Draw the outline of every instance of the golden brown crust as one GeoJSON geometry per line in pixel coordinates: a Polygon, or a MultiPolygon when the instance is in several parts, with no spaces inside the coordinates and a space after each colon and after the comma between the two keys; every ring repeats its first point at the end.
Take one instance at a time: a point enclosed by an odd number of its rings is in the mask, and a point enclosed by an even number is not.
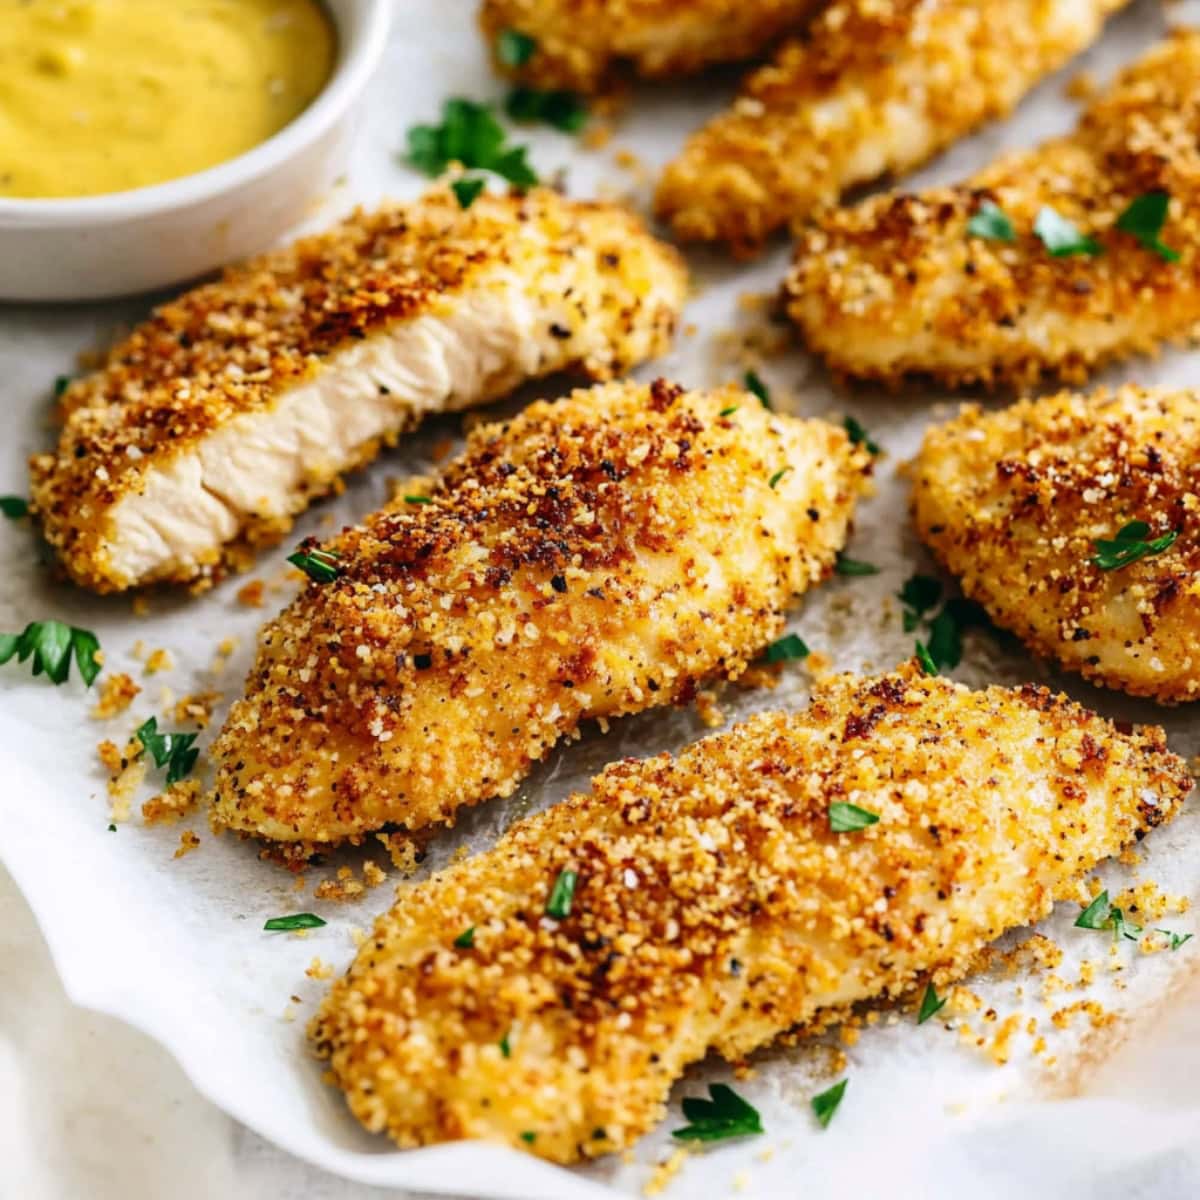
{"type": "Polygon", "coordinates": [[[1098,34],[1106,16],[1128,0],[992,0],[984,7],[975,0],[836,0],[819,16],[806,40],[789,42],[770,64],[749,77],[733,107],[692,136],[680,157],[668,166],[658,189],[657,208],[682,238],[726,241],[737,254],[755,253],[770,234],[791,222],[799,231],[815,211],[836,201],[848,187],[915,167],[981,123],[1007,114],[1031,86],[1089,44],[1098,34]]]}
{"type": "Polygon", "coordinates": [[[425,505],[399,501],[332,543],[344,572],[334,583],[312,585],[262,635],[258,660],[212,754],[218,766],[215,818],[226,825],[283,841],[330,842],[399,822],[411,828],[453,820],[456,809],[512,790],[532,765],[587,718],[615,716],[688,699],[706,676],[737,676],[779,630],[789,600],[829,574],[870,469],[868,456],[832,425],[773,414],[736,389],[693,394],[661,381],[653,385],[613,384],[531,406],[511,422],[474,429],[464,455],[447,467],[425,505]]]}
{"type": "Polygon", "coordinates": [[[951,385],[973,382],[1028,385],[1047,372],[1075,382],[1108,361],[1155,350],[1164,339],[1187,336],[1200,314],[1200,33],[1180,31],[1120,76],[1112,88],[1089,107],[1074,135],[1000,160],[962,185],[911,195],[882,195],[824,217],[801,238],[786,290],[789,312],[807,343],[839,373],[893,382],[909,372],[927,373],[951,385]],[[1183,259],[1170,264],[1113,226],[1132,199],[1163,190],[1173,198],[1163,238],[1183,259]],[[1103,245],[1104,254],[1053,258],[1032,231],[1041,206],[1049,205],[1103,245]],[[968,236],[967,223],[986,200],[999,204],[1018,232],[1014,243],[968,236]]]}
{"type": "MultiPolygon", "coordinates": [[[[239,417],[270,413],[284,394],[327,370],[338,353],[415,317],[444,315],[476,289],[495,289],[518,277],[531,309],[552,308],[562,325],[551,342],[558,356],[539,362],[532,373],[575,367],[598,379],[612,377],[666,346],[683,292],[684,270],[675,252],[650,238],[638,219],[618,206],[570,201],[545,188],[507,197],[484,194],[465,212],[448,189],[439,187],[415,203],[389,205],[373,213],[358,212],[332,229],[228,270],[220,281],[199,287],[162,307],[110,352],[104,368],[72,384],[62,398],[67,421],[56,452],[31,460],[33,500],[44,531],[76,582],[102,592],[145,582],[123,576],[112,552],[114,506],[145,489],[150,474],[166,469],[239,417]]],[[[292,513],[331,487],[341,473],[374,457],[383,436],[354,448],[349,460],[306,475],[289,513],[236,513],[239,537],[250,541],[277,540],[290,527],[292,513]]],[[[169,563],[157,577],[188,580],[211,569],[222,548],[217,537],[208,562],[169,563]]],[[[398,412],[387,437],[408,427],[420,414],[398,412]]]]}
{"type": "Polygon", "coordinates": [[[809,1026],[861,999],[902,994],[933,974],[941,984],[964,973],[979,950],[1007,929],[1037,920],[1094,865],[1174,814],[1193,783],[1157,728],[1118,733],[1112,725],[1040,687],[976,692],[907,667],[875,680],[842,675],[820,684],[808,712],[760,714],[679,754],[611,765],[581,794],[513,828],[495,848],[401,893],[312,1022],[310,1034],[361,1122],[407,1146],[466,1137],[495,1139],[562,1163],[625,1147],[661,1117],[671,1082],[710,1049],[735,1060],[797,1026],[809,1026]],[[848,801],[879,815],[879,823],[857,833],[831,833],[828,807],[848,801]],[[562,870],[578,874],[572,907],[564,920],[546,915],[548,897],[562,870]],[[470,928],[470,947],[455,943],[470,928]]]}
{"type": "Polygon", "coordinates": [[[956,419],[929,431],[916,463],[913,502],[917,530],[941,562],[961,579],[964,593],[983,604],[994,621],[1017,634],[1030,648],[1097,683],[1170,703],[1200,698],[1200,398],[1194,393],[1155,392],[1130,387],[1088,396],[1060,394],[990,414],[966,406],[956,419]],[[1114,571],[1094,565],[1097,540],[1111,540],[1123,526],[1138,519],[1149,524],[1146,540],[1177,532],[1173,546],[1114,571]]]}
{"type": "Polygon", "coordinates": [[[498,70],[535,86],[593,92],[611,80],[615,66],[627,63],[641,76],[656,77],[694,73],[713,63],[740,61],[761,52],[778,36],[796,28],[816,9],[819,0],[482,0],[480,24],[498,70]],[[534,38],[537,44],[528,62],[515,70],[496,55],[498,35],[509,29],[534,38]]]}

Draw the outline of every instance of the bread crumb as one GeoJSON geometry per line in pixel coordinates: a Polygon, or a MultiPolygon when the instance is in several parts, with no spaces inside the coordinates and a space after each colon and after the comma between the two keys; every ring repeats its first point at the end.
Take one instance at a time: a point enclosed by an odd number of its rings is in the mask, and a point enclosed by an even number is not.
{"type": "Polygon", "coordinates": [[[143,617],[149,614],[150,610],[150,606],[148,598],[145,594],[139,593],[133,596],[132,601],[132,610],[135,616],[139,617],[143,617]]]}
{"type": "Polygon", "coordinates": [[[168,821],[174,821],[187,812],[195,808],[199,801],[201,790],[199,781],[193,779],[177,780],[162,792],[143,803],[142,814],[145,824],[153,825],[168,821]]]}
{"type": "Polygon", "coordinates": [[[1079,102],[1088,101],[1097,94],[1097,86],[1094,76],[1086,71],[1081,71],[1070,78],[1064,88],[1064,95],[1069,99],[1079,102]]]}
{"type": "Polygon", "coordinates": [[[393,867],[400,872],[403,877],[408,877],[415,873],[424,856],[416,842],[398,833],[389,834],[378,833],[374,836],[387,850],[393,867]]]}
{"type": "Polygon", "coordinates": [[[173,857],[178,860],[199,847],[200,843],[200,839],[192,830],[187,830],[182,833],[180,839],[180,844],[174,853],[173,857]]]}
{"type": "Polygon", "coordinates": [[[144,671],[147,675],[172,669],[174,664],[170,655],[166,649],[160,648],[151,652],[145,662],[144,671]]]}
{"type": "Polygon", "coordinates": [[[387,877],[387,873],[372,860],[367,860],[363,865],[362,869],[363,879],[368,888],[373,888],[385,881],[387,877]]]}
{"type": "Polygon", "coordinates": [[[106,739],[97,744],[97,753],[102,764],[111,775],[116,775],[122,768],[122,758],[120,749],[113,741],[106,739]]]}
{"type": "Polygon", "coordinates": [[[263,607],[265,586],[264,582],[259,578],[248,582],[238,589],[236,596],[237,601],[244,606],[258,608],[263,607]]]}
{"type": "Polygon", "coordinates": [[[688,1155],[687,1149],[677,1148],[665,1161],[657,1165],[643,1189],[643,1194],[648,1197],[652,1197],[660,1195],[674,1177],[681,1169],[688,1155]]]}
{"type": "Polygon", "coordinates": [[[129,820],[134,795],[143,782],[146,772],[146,765],[142,744],[137,739],[131,739],[122,753],[117,757],[115,770],[107,785],[110,807],[110,818],[115,824],[129,820]]]}
{"type": "Polygon", "coordinates": [[[210,723],[213,710],[222,698],[222,693],[215,691],[208,691],[182,696],[172,709],[175,722],[191,721],[202,729],[206,729],[210,723]]]}
{"type": "Polygon", "coordinates": [[[308,977],[319,980],[326,980],[331,979],[334,973],[334,967],[330,964],[324,963],[320,957],[314,957],[311,962],[305,973],[308,977]]]}
{"type": "Polygon", "coordinates": [[[129,675],[124,673],[115,673],[105,677],[101,685],[98,701],[91,711],[91,715],[97,719],[108,719],[124,711],[142,690],[129,675]]]}
{"type": "Polygon", "coordinates": [[[594,151],[604,149],[612,139],[614,131],[612,125],[606,121],[592,121],[582,138],[582,143],[586,149],[594,151]]]}
{"type": "Polygon", "coordinates": [[[717,728],[725,722],[725,715],[718,702],[716,694],[710,690],[703,690],[697,693],[695,700],[695,709],[704,725],[709,728],[717,728]]]}

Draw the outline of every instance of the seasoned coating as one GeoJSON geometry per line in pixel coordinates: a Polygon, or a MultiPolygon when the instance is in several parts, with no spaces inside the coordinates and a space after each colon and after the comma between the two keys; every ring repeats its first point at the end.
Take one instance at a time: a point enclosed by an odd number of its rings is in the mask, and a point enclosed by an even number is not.
{"type": "Polygon", "coordinates": [[[790,223],[799,231],[816,210],[835,202],[849,187],[917,166],[983,122],[1006,115],[1033,85],[1095,40],[1106,17],[1129,0],[835,0],[815,22],[807,39],[789,42],[769,65],[749,76],[734,106],[693,135],[679,158],[669,165],[658,188],[657,207],[681,238],[725,241],[738,254],[754,253],[768,235],[790,223]]]}
{"type": "Polygon", "coordinates": [[[605,379],[665,349],[684,298],[686,275],[676,252],[651,238],[637,219],[616,205],[575,203],[540,188],[523,197],[483,195],[465,212],[448,189],[440,188],[419,201],[355,215],[330,231],[232,269],[218,282],[197,288],[163,307],[111,352],[103,369],[71,385],[63,398],[68,415],[57,452],[32,459],[32,496],[46,536],[77,583],[103,593],[159,580],[187,581],[211,575],[225,558],[245,558],[244,546],[278,540],[298,512],[430,412],[460,409],[496,398],[527,379],[570,368],[605,379]]]}
{"type": "Polygon", "coordinates": [[[332,543],[343,571],[335,583],[313,584],[262,635],[258,661],[212,752],[218,767],[214,816],[218,823],[281,841],[324,843],[399,823],[411,829],[452,820],[458,807],[512,792],[531,766],[587,718],[607,718],[690,699],[700,679],[738,675],[780,630],[788,601],[830,573],[870,467],[868,457],[835,425],[773,414],[738,389],[693,394],[662,381],[608,385],[529,408],[510,423],[478,427],[422,505],[399,501],[332,543]]]}
{"type": "Polygon", "coordinates": [[[594,91],[610,82],[617,63],[629,63],[638,74],[650,78],[694,73],[712,64],[745,60],[764,50],[778,36],[798,28],[819,5],[820,0],[483,0],[479,20],[498,69],[537,87],[594,91]],[[527,63],[515,68],[503,62],[497,54],[498,37],[508,29],[533,38],[537,44],[527,63]]]}
{"type": "Polygon", "coordinates": [[[1124,733],[1062,697],[1033,686],[978,692],[907,667],[874,680],[842,675],[819,685],[807,712],[760,714],[679,754],[611,765],[583,793],[514,827],[493,849],[401,892],[316,1015],[308,1031],[360,1121],[406,1146],[473,1136],[501,1141],[562,1163],[623,1148],[661,1118],[672,1081],[711,1049],[734,1062],[789,1030],[819,1028],[862,999],[904,994],[934,975],[940,984],[965,974],[978,951],[1006,930],[1038,920],[1090,869],[1175,813],[1193,782],[1157,727],[1124,733]],[[828,813],[832,803],[851,803],[878,815],[879,822],[857,833],[833,834],[828,813]],[[573,902],[565,920],[547,915],[548,897],[564,870],[577,873],[573,902]]]}
{"type": "Polygon", "coordinates": [[[975,406],[964,407],[957,418],[929,431],[915,465],[913,507],[918,532],[946,568],[960,578],[965,593],[982,604],[996,623],[1016,633],[1031,649],[1100,684],[1169,703],[1200,698],[1200,397],[1194,392],[1167,392],[1128,387],[1091,396],[1060,394],[987,415],[975,406]],[[1094,563],[1098,541],[1110,541],[1133,520],[1147,523],[1146,542],[1176,532],[1172,546],[1116,570],[1103,570],[1094,563]]]}
{"type": "Polygon", "coordinates": [[[825,217],[801,239],[786,288],[789,312],[809,346],[843,374],[892,382],[909,372],[927,373],[953,386],[964,383],[1029,385],[1046,372],[1074,382],[1112,360],[1155,350],[1163,340],[1188,336],[1200,314],[1200,33],[1180,31],[1129,69],[1086,111],[1075,134],[1001,159],[965,184],[912,195],[883,195],[825,217]],[[1162,240],[1183,257],[1171,264],[1114,225],[1133,199],[1163,190],[1172,198],[1162,240]],[[1103,254],[1053,257],[1032,230],[1041,207],[1050,206],[1103,246],[1103,254]],[[987,201],[999,205],[1017,230],[1013,243],[968,236],[967,224],[987,201]]]}

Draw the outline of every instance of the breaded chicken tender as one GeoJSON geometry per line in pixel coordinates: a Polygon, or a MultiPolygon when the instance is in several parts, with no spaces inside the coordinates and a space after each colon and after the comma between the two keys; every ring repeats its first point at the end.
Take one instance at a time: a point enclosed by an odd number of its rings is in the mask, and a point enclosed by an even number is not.
{"type": "Polygon", "coordinates": [[[588,718],[608,718],[690,699],[701,679],[737,676],[780,630],[788,601],[830,573],[871,467],[838,426],[775,414],[738,389],[693,394],[661,381],[606,385],[555,403],[535,403],[511,422],[477,428],[423,503],[402,499],[328,545],[340,574],[331,582],[314,582],[261,636],[258,659],[216,745],[216,823],[281,841],[322,844],[399,823],[410,829],[452,821],[458,808],[512,792],[533,764],[588,718]]]}
{"type": "Polygon", "coordinates": [[[484,0],[480,12],[481,25],[498,69],[534,86],[592,92],[610,81],[614,67],[625,62],[643,77],[658,77],[694,73],[712,64],[744,60],[764,50],[775,38],[798,27],[819,7],[820,0],[484,0]],[[509,31],[534,40],[528,58],[520,64],[505,60],[502,37],[509,31]]]}
{"type": "Polygon", "coordinates": [[[835,202],[849,187],[914,168],[985,121],[1006,115],[1033,85],[1094,41],[1106,17],[1129,0],[835,0],[814,23],[808,38],[787,43],[771,64],[750,75],[733,107],[694,134],[660,181],[656,206],[681,238],[724,241],[738,254],[753,254],[769,235],[790,223],[799,231],[816,210],[835,202]]]}
{"type": "Polygon", "coordinates": [[[960,578],[964,592],[983,605],[995,623],[1013,631],[1033,650],[1102,685],[1171,703],[1200,697],[1200,394],[1127,388],[1088,396],[1060,394],[988,414],[971,405],[955,419],[929,431],[915,465],[913,503],[916,529],[941,563],[960,578]],[[1125,534],[1132,547],[1109,546],[1132,521],[1146,525],[1125,534]]]}
{"type": "Polygon", "coordinates": [[[789,312],[809,346],[841,374],[893,382],[910,372],[925,373],[945,382],[1028,385],[1047,372],[1077,383],[1104,363],[1156,349],[1163,340],[1188,336],[1200,315],[1200,32],[1180,31],[1118,77],[1113,86],[1089,107],[1074,134],[1001,159],[964,184],[913,195],[882,195],[827,216],[800,240],[786,290],[789,312]],[[1170,207],[1156,247],[1116,225],[1131,204],[1166,194],[1170,207]],[[1035,229],[1040,219],[1057,225],[1055,214],[1095,243],[1095,251],[1054,256],[1035,229]],[[992,205],[1012,224],[1012,240],[976,235],[967,227],[976,217],[986,228],[992,205]]]}
{"type": "Polygon", "coordinates": [[[160,580],[191,581],[211,575],[237,548],[279,540],[297,513],[429,413],[461,409],[496,398],[527,379],[570,368],[604,379],[666,349],[685,295],[685,271],[675,251],[651,238],[636,218],[618,206],[568,201],[548,189],[510,197],[483,195],[466,211],[444,187],[413,203],[392,205],[245,264],[167,304],[111,351],[103,369],[71,385],[63,398],[68,414],[57,452],[32,459],[32,496],[45,534],[76,583],[106,593],[160,580]]]}
{"type": "Polygon", "coordinates": [[[932,976],[940,985],[966,973],[978,951],[1005,931],[1040,919],[1097,864],[1174,815],[1193,782],[1156,727],[1120,734],[1110,723],[1039,687],[974,691],[908,666],[874,680],[842,675],[820,683],[806,713],[764,713],[680,753],[610,765],[583,794],[515,826],[493,849],[401,892],[317,1013],[308,1031],[359,1121],[407,1146],[471,1137],[497,1140],[564,1164],[625,1147],[663,1116],[669,1088],[685,1069],[711,1050],[734,1062],[783,1033],[821,1028],[859,1000],[904,995],[932,976]],[[879,819],[856,832],[833,832],[839,806],[854,805],[879,819]]]}

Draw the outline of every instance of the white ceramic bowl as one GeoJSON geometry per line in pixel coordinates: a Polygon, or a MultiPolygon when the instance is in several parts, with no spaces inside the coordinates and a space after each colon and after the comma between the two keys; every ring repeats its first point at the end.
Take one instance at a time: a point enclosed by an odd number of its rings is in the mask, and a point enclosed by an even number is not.
{"type": "Polygon", "coordinates": [[[65,301],[112,297],[176,284],[262,249],[311,213],[312,205],[342,171],[347,160],[354,111],[385,46],[392,0],[323,0],[336,23],[340,50],[334,72],[323,91],[305,111],[270,139],[239,156],[204,171],[148,187],[93,197],[56,199],[0,199],[0,300],[65,301]]]}

